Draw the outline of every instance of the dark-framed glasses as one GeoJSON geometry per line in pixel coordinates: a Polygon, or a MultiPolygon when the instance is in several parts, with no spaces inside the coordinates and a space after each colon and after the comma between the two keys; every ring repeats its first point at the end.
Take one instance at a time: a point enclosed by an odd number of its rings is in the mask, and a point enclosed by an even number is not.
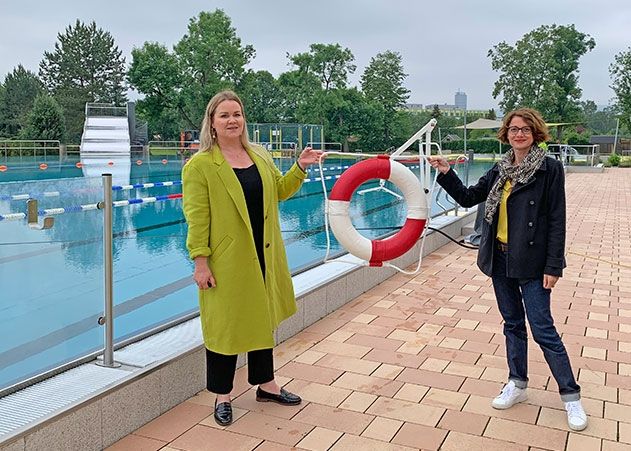
{"type": "Polygon", "coordinates": [[[508,130],[509,134],[514,135],[516,135],[521,131],[523,135],[531,135],[532,133],[532,128],[529,126],[520,127],[514,126],[512,126],[508,128],[508,130]]]}

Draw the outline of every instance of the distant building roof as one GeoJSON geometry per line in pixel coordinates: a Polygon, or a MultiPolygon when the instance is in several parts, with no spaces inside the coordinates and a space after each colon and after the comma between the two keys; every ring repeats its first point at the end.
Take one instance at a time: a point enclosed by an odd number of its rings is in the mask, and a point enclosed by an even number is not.
{"type": "Polygon", "coordinates": [[[443,136],[443,141],[449,142],[458,141],[462,139],[457,135],[455,134],[447,134],[444,138],[443,136]]]}
{"type": "Polygon", "coordinates": [[[589,140],[590,144],[614,144],[615,140],[615,136],[611,135],[592,135],[589,140]]]}

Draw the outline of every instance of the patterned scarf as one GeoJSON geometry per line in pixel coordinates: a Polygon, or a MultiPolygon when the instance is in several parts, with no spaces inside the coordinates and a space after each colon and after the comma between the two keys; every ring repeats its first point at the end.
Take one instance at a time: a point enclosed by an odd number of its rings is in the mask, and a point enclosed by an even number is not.
{"type": "Polygon", "coordinates": [[[511,184],[519,183],[524,184],[529,181],[542,164],[546,154],[545,150],[534,144],[527,155],[518,166],[513,166],[514,158],[514,150],[510,149],[498,164],[499,173],[499,177],[491,189],[486,201],[485,216],[485,220],[492,225],[494,215],[501,201],[502,193],[503,188],[507,180],[511,180],[511,184]]]}

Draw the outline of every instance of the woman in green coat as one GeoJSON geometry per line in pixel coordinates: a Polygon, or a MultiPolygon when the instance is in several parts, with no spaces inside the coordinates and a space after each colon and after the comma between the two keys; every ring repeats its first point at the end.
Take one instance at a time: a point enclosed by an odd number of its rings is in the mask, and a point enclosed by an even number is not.
{"type": "Polygon", "coordinates": [[[202,125],[200,149],[183,168],[183,211],[188,224],[187,247],[195,265],[193,277],[199,288],[200,315],[207,359],[207,389],[217,395],[214,417],[219,425],[228,425],[233,421],[230,400],[238,353],[248,352],[248,379],[250,384],[258,385],[256,401],[272,401],[285,405],[300,404],[301,398],[277,386],[274,377],[273,361],[274,331],[281,321],[296,313],[295,298],[280,228],[278,202],[292,196],[300,187],[306,175],[305,169],[318,160],[322,152],[306,148],[288,172],[282,176],[267,151],[249,142],[243,105],[238,96],[230,91],[223,91],[214,96],[208,104],[202,125]]]}

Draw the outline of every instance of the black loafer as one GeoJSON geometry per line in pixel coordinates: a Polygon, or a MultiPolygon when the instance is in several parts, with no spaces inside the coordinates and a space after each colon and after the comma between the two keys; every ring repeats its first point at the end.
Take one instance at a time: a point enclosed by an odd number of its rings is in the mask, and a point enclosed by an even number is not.
{"type": "Polygon", "coordinates": [[[224,402],[219,404],[215,403],[214,418],[217,424],[221,426],[227,426],[231,424],[233,420],[233,415],[231,406],[231,402],[224,402]]]}
{"type": "Polygon", "coordinates": [[[288,405],[288,406],[300,404],[302,400],[300,397],[287,391],[282,387],[279,395],[274,394],[264,391],[259,387],[256,392],[256,400],[260,402],[275,402],[282,405],[288,405]]]}

